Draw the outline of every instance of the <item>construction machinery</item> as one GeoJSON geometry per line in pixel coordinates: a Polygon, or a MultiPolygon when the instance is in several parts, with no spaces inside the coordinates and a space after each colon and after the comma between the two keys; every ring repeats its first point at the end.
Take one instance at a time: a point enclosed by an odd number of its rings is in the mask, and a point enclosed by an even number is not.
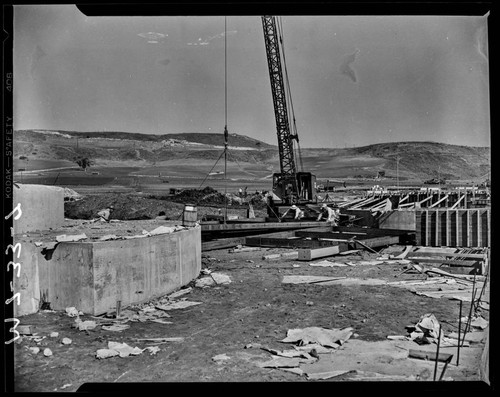
{"type": "Polygon", "coordinates": [[[274,199],[269,204],[269,216],[276,217],[280,212],[279,205],[285,206],[296,205],[303,206],[307,204],[316,202],[316,177],[311,173],[297,170],[295,151],[295,144],[297,145],[298,155],[302,169],[302,161],[300,155],[299,139],[297,134],[286,68],[281,27],[276,17],[263,15],[262,20],[267,58],[277,130],[280,167],[280,173],[273,173],[273,181],[272,190],[274,199]]]}

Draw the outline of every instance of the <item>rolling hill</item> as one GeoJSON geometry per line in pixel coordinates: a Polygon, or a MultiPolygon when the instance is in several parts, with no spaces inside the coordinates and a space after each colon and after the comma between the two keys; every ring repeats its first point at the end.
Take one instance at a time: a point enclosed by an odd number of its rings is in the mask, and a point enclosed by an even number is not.
{"type": "MultiPolygon", "coordinates": [[[[14,132],[14,171],[44,168],[44,162],[52,162],[46,168],[55,168],[59,161],[60,167],[69,167],[75,157],[82,156],[91,158],[95,167],[137,167],[158,174],[158,169],[189,169],[198,174],[208,172],[211,164],[216,163],[222,157],[224,146],[223,134],[187,133],[156,135],[120,132],[87,132],[32,130],[20,130],[14,132]]],[[[396,142],[370,145],[352,148],[309,148],[301,150],[304,170],[313,172],[320,178],[332,178],[375,177],[380,170],[389,178],[395,178],[397,173],[403,179],[423,180],[436,177],[455,180],[486,179],[491,167],[490,147],[471,147],[429,142],[396,142]]],[[[229,134],[228,162],[240,175],[260,177],[279,171],[279,160],[277,147],[246,136],[229,134]]]]}

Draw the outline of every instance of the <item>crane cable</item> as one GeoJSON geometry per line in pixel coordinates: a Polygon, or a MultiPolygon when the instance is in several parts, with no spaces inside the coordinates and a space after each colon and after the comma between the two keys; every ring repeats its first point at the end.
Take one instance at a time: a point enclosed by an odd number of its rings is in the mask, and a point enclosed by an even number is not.
{"type": "Polygon", "coordinates": [[[285,50],[283,43],[283,29],[281,19],[281,17],[278,18],[277,23],[279,38],[281,45],[281,50],[283,57],[283,61],[284,77],[286,86],[286,90],[287,102],[289,105],[290,111],[291,123],[289,119],[289,123],[292,127],[293,133],[296,138],[295,139],[297,143],[297,153],[296,157],[298,157],[300,166],[300,170],[303,171],[303,164],[300,146],[296,124],[296,122],[291,94],[287,69],[286,63],[285,50]]]}
{"type": "Polygon", "coordinates": [[[224,224],[226,224],[227,216],[227,155],[228,141],[227,118],[227,32],[227,18],[225,15],[224,20],[224,90],[225,88],[224,95],[225,116],[224,139],[224,152],[225,158],[224,173],[224,177],[225,185],[224,183],[225,202],[224,224]]]}

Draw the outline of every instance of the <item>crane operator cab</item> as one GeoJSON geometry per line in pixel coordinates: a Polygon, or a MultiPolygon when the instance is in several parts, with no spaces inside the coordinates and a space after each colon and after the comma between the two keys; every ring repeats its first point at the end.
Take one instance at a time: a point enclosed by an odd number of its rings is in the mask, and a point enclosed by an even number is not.
{"type": "Polygon", "coordinates": [[[273,174],[273,192],[279,199],[281,205],[290,205],[302,203],[309,203],[316,200],[316,176],[308,172],[298,172],[294,175],[285,175],[278,173],[273,174]]]}

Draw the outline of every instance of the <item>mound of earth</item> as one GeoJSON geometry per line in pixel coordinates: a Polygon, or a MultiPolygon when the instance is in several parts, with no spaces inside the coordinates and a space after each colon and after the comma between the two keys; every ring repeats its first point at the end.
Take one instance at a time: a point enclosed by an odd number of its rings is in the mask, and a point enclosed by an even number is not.
{"type": "MultiPolygon", "coordinates": [[[[201,190],[186,190],[173,197],[165,196],[160,197],[152,195],[147,196],[140,193],[132,194],[111,193],[86,195],[77,201],[65,201],[64,206],[65,217],[69,219],[91,219],[96,218],[99,211],[113,205],[114,209],[111,218],[119,220],[137,220],[154,219],[158,216],[165,216],[167,220],[181,220],[185,204],[197,205],[198,218],[201,219],[206,215],[218,214],[218,209],[225,206],[224,195],[209,187],[201,190]]],[[[237,197],[229,197],[228,204],[228,209],[231,214],[245,217],[248,207],[248,203],[237,197]]],[[[265,216],[265,204],[261,199],[252,197],[249,201],[254,200],[255,204],[254,209],[257,217],[265,216]]]]}

